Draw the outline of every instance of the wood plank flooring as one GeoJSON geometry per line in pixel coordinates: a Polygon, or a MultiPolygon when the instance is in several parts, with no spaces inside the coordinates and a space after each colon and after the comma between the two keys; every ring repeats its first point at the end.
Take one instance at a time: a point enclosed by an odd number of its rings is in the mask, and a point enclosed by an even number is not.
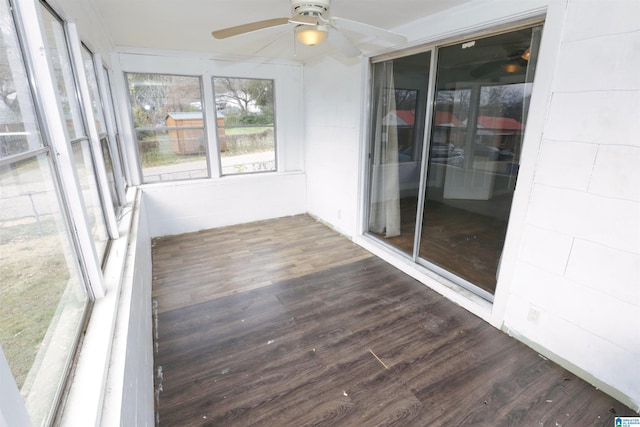
{"type": "Polygon", "coordinates": [[[542,357],[309,217],[298,216],[154,240],[153,297],[158,307],[155,363],[159,393],[158,416],[160,426],[589,426],[612,426],[614,415],[636,415],[628,408],[542,357]]]}
{"type": "MultiPolygon", "coordinates": [[[[497,269],[506,234],[507,222],[488,215],[483,215],[444,203],[429,201],[424,216],[421,233],[419,257],[452,272],[491,294],[495,294],[497,269]]],[[[412,256],[413,252],[417,203],[416,198],[405,198],[400,200],[402,222],[400,235],[388,238],[378,233],[372,233],[372,235],[412,256]]],[[[466,201],[472,203],[477,201],[466,201]]]]}

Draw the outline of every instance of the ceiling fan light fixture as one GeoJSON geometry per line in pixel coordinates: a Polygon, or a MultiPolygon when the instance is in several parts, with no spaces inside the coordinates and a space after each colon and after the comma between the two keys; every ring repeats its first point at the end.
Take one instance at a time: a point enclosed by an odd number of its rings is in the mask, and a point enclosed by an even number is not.
{"type": "Polygon", "coordinates": [[[321,25],[299,25],[295,27],[295,31],[297,39],[303,44],[309,46],[313,46],[317,45],[321,43],[326,39],[328,32],[328,27],[321,25]]]}
{"type": "Polygon", "coordinates": [[[511,62],[511,63],[504,64],[502,67],[504,71],[511,74],[515,73],[521,70],[523,68],[519,64],[511,62]]]}

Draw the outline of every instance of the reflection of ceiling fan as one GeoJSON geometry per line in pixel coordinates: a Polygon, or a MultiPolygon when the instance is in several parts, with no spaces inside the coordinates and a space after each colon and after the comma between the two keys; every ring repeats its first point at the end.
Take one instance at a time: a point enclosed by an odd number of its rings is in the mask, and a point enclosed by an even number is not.
{"type": "Polygon", "coordinates": [[[304,44],[310,46],[320,44],[329,36],[329,42],[347,56],[352,58],[362,53],[341,30],[345,30],[388,41],[395,44],[401,44],[408,40],[403,36],[383,29],[359,22],[341,18],[329,16],[329,12],[331,0],[291,0],[292,18],[275,18],[241,25],[218,30],[211,32],[214,38],[223,39],[267,28],[288,24],[295,24],[294,31],[299,41],[304,44]]]}
{"type": "Polygon", "coordinates": [[[469,71],[470,75],[475,78],[484,77],[494,72],[501,72],[503,71],[510,74],[526,71],[527,65],[531,55],[529,47],[514,50],[506,55],[502,54],[498,55],[496,59],[487,60],[485,59],[469,71]]]}

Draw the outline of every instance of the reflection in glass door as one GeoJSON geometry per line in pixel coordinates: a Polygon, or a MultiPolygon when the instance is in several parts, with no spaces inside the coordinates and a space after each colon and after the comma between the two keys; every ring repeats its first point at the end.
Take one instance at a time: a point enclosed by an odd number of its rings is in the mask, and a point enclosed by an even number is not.
{"type": "Polygon", "coordinates": [[[534,27],[458,44],[439,49],[436,79],[435,104],[432,123],[428,165],[428,175],[420,241],[419,257],[428,264],[441,268],[491,294],[495,292],[496,278],[506,233],[511,204],[517,176],[535,65],[535,53],[541,27],[534,27]]]}
{"type": "Polygon", "coordinates": [[[457,283],[489,299],[494,294],[518,170],[539,41],[542,27],[536,26],[450,45],[437,49],[435,78],[430,79],[431,51],[424,52],[373,64],[373,76],[369,165],[368,234],[457,283]],[[424,140],[428,143],[424,156],[428,156],[423,163],[424,140]]]}

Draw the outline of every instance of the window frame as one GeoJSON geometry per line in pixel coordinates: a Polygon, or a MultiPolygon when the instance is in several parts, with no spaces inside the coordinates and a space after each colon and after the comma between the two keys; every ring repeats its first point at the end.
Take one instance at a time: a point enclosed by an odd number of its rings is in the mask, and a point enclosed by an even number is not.
{"type": "MultiPolygon", "coordinates": [[[[35,6],[39,18],[38,23],[44,26],[36,31],[35,26],[26,34],[41,37],[32,41],[46,52],[50,52],[49,39],[46,33],[43,12],[50,13],[52,19],[60,25],[64,38],[64,49],[69,61],[71,92],[77,104],[78,116],[74,124],[82,126],[83,134],[73,138],[69,135],[56,83],[56,72],[49,54],[45,55],[46,68],[36,74],[38,89],[51,83],[56,105],[45,109],[44,119],[51,118],[49,125],[56,128],[51,130],[52,141],[58,153],[65,152],[64,161],[68,162],[61,171],[67,192],[71,195],[81,189],[73,157],[72,143],[79,139],[88,139],[92,166],[94,173],[92,178],[95,182],[98,198],[101,202],[99,212],[109,237],[102,253],[97,250],[91,229],[86,217],[87,211],[84,196],[80,190],[80,201],[72,196],[68,203],[73,206],[72,222],[83,222],[79,233],[80,239],[90,238],[93,246],[90,250],[83,241],[82,255],[94,254],[98,260],[99,271],[91,275],[92,283],[96,283],[96,296],[104,295],[104,280],[102,276],[102,263],[106,260],[112,239],[118,237],[116,220],[111,204],[105,205],[105,200],[110,200],[110,194],[105,195],[106,179],[104,168],[97,159],[101,159],[101,153],[95,148],[96,134],[95,126],[89,126],[88,118],[92,118],[91,106],[86,103],[88,90],[79,49],[80,43],[75,25],[66,21],[44,0],[39,0],[35,6]],[[63,123],[61,133],[54,121],[55,116],[63,123]],[[83,235],[85,229],[89,230],[88,236],[83,235]],[[75,177],[65,177],[69,173],[75,177]],[[47,76],[51,81],[44,82],[47,76]]],[[[44,94],[43,103],[48,101],[48,94],[44,94]]]]}
{"type": "MultiPolygon", "coordinates": [[[[94,126],[97,140],[93,143],[97,151],[100,151],[101,158],[96,162],[104,165],[104,179],[108,185],[101,191],[106,194],[104,195],[105,210],[110,211],[106,206],[111,206],[114,212],[107,212],[110,221],[114,221],[126,201],[123,192],[119,190],[121,186],[118,178],[119,174],[114,162],[114,152],[119,155],[117,151],[117,147],[114,147],[111,141],[107,117],[108,111],[103,96],[104,91],[101,87],[100,76],[99,71],[94,53],[84,43],[80,42],[81,62],[86,76],[86,67],[85,60],[90,60],[91,64],[91,71],[95,80],[95,88],[88,84],[90,80],[86,79],[87,85],[87,98],[85,104],[90,104],[91,108],[87,105],[94,117],[94,120],[89,122],[90,126],[94,126]],[[109,156],[110,165],[112,170],[108,171],[105,153],[109,156]],[[100,131],[95,124],[99,120],[103,128],[100,131]],[[87,59],[81,54],[85,52],[88,57],[87,59]],[[96,117],[95,110],[97,110],[99,117],[96,117]],[[92,105],[96,103],[95,107],[92,105]]],[[[110,225],[110,233],[113,238],[118,238],[118,233],[117,226],[110,225]]]]}
{"type": "MultiPolygon", "coordinates": [[[[225,177],[251,175],[269,173],[277,173],[280,169],[278,160],[279,156],[277,130],[277,116],[276,79],[272,78],[250,77],[235,77],[219,75],[211,75],[211,88],[213,96],[215,129],[216,153],[220,177],[225,177]],[[218,120],[218,111],[216,99],[215,82],[219,78],[224,78],[242,80],[258,80],[271,82],[272,98],[273,102],[272,106],[273,112],[273,156],[274,168],[271,170],[261,170],[245,172],[228,173],[224,173],[222,162],[220,134],[220,128],[218,120]]],[[[227,129],[226,126],[222,128],[227,129]]]]}
{"type": "MultiPolygon", "coordinates": [[[[41,147],[0,159],[0,164],[8,164],[37,158],[45,154],[52,181],[51,186],[58,200],[59,213],[65,226],[64,238],[68,240],[73,262],[86,298],[73,342],[73,348],[68,354],[64,377],[57,390],[55,399],[46,419],[47,424],[53,423],[59,416],[64,403],[64,397],[70,388],[72,367],[81,347],[81,337],[87,326],[96,296],[104,296],[104,284],[91,237],[82,239],[83,231],[87,231],[86,219],[74,222],[79,200],[79,186],[73,174],[68,171],[69,144],[56,144],[56,136],[66,135],[62,122],[55,119],[63,117],[54,87],[49,59],[42,55],[34,53],[42,49],[45,37],[40,24],[40,2],[19,2],[15,0],[7,0],[6,3],[10,10],[10,16],[24,70],[31,103],[40,135],[41,147]],[[89,250],[86,256],[83,250],[89,250]]],[[[19,426],[31,422],[26,410],[25,402],[18,391],[10,369],[0,347],[0,376],[4,377],[0,384],[0,391],[3,397],[0,408],[2,416],[19,426]],[[11,401],[8,407],[6,401],[11,401]]]]}
{"type": "Polygon", "coordinates": [[[123,158],[123,152],[120,140],[120,135],[113,99],[113,90],[110,79],[109,68],[103,63],[101,54],[94,54],[97,77],[105,114],[105,123],[107,130],[108,141],[111,154],[112,160],[116,159],[113,164],[116,181],[116,188],[120,202],[121,207],[126,206],[126,192],[128,184],[127,176],[126,163],[123,158]]]}
{"type": "MultiPolygon", "coordinates": [[[[361,234],[378,246],[383,247],[397,256],[411,261],[413,266],[433,273],[490,303],[494,303],[495,293],[490,293],[459,275],[420,257],[419,252],[420,238],[422,234],[422,221],[425,211],[425,195],[429,170],[429,154],[432,142],[432,121],[435,114],[435,102],[437,71],[440,49],[466,42],[539,26],[544,29],[546,16],[535,12],[529,17],[496,25],[492,25],[484,29],[475,28],[470,31],[464,31],[452,36],[404,49],[385,53],[369,58],[368,67],[369,85],[366,93],[368,106],[368,118],[364,140],[363,175],[364,180],[361,193],[363,205],[360,227],[361,234]],[[371,164],[371,146],[373,119],[372,107],[374,66],[379,63],[410,56],[428,51],[432,52],[428,90],[427,108],[424,127],[425,131],[423,147],[417,218],[412,254],[408,254],[389,243],[373,235],[368,224],[371,213],[370,202],[372,165],[371,164]]],[[[501,272],[499,262],[497,276],[501,272]]],[[[507,236],[503,245],[507,245],[507,236]]]]}
{"type": "Polygon", "coordinates": [[[123,71],[123,80],[126,88],[127,104],[127,110],[131,128],[132,136],[135,146],[133,150],[136,161],[138,176],[140,184],[144,185],[195,180],[198,181],[212,178],[211,155],[208,127],[208,119],[205,105],[204,80],[202,74],[170,73],[149,72],[131,71],[123,71]],[[150,75],[193,78],[198,79],[202,117],[202,127],[198,126],[162,126],[151,127],[149,126],[143,127],[136,127],[134,118],[133,105],[131,97],[131,91],[129,87],[129,75],[150,75]],[[138,131],[170,131],[172,130],[180,131],[183,130],[202,130],[203,142],[205,153],[204,157],[206,162],[206,176],[202,177],[189,177],[185,178],[153,181],[146,181],[138,146],[138,131]]]}
{"type": "MultiPolygon", "coordinates": [[[[91,90],[89,86],[84,66],[84,60],[82,54],[83,44],[79,37],[76,25],[66,21],[56,14],[63,26],[67,42],[67,48],[69,53],[80,110],[84,121],[84,127],[88,137],[98,194],[101,202],[101,209],[109,237],[105,252],[102,256],[102,263],[106,262],[112,240],[119,237],[116,214],[109,186],[105,163],[100,146],[100,137],[96,125],[96,120],[92,106],[91,90]]],[[[93,65],[95,71],[95,61],[93,65]]],[[[103,111],[100,105],[100,111],[103,111]]]]}

